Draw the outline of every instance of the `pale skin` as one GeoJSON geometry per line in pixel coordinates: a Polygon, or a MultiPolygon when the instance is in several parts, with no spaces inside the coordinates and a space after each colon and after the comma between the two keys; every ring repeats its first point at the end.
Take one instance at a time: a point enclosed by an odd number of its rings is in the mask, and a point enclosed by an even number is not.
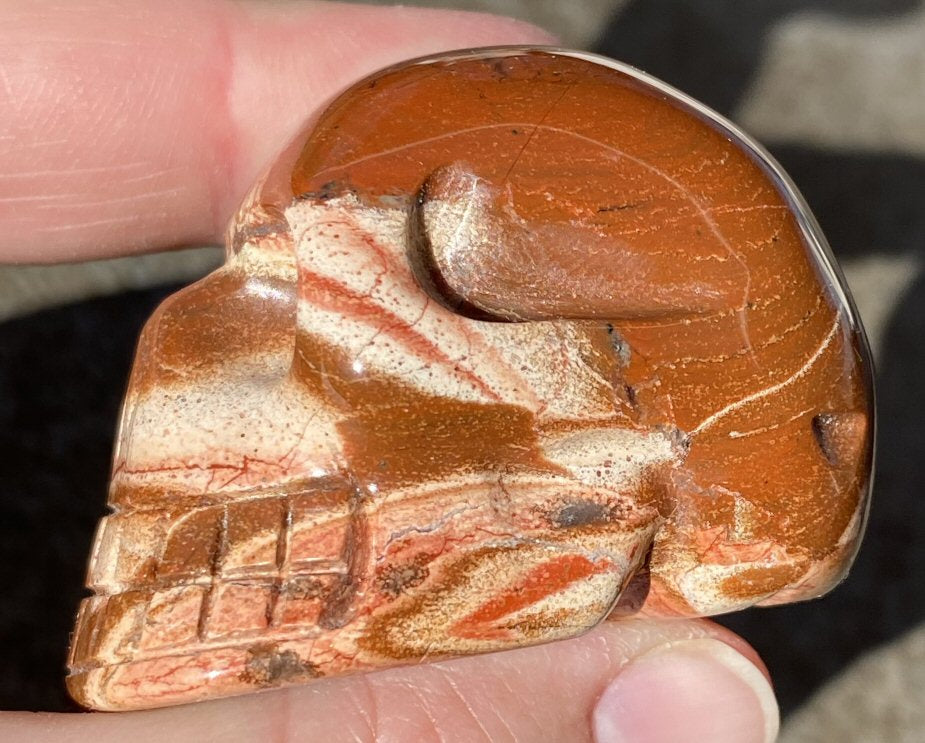
{"type": "MultiPolygon", "coordinates": [[[[482,45],[555,43],[550,35],[522,23],[482,15],[308,2],[222,2],[218,0],[84,1],[79,3],[15,0],[0,8],[0,258],[7,263],[71,261],[221,242],[225,226],[249,186],[281,146],[319,106],[352,81],[389,63],[442,50],[482,45]]],[[[581,638],[539,647],[315,683],[308,686],[150,712],[72,715],[0,712],[0,741],[22,741],[282,741],[592,741],[592,711],[604,688],[643,652],[666,643],[708,637],[726,643],[766,673],[756,654],[744,641],[715,624],[699,620],[656,621],[640,619],[606,623],[581,638]]],[[[725,715],[706,689],[696,690],[708,715],[725,715]]]]}

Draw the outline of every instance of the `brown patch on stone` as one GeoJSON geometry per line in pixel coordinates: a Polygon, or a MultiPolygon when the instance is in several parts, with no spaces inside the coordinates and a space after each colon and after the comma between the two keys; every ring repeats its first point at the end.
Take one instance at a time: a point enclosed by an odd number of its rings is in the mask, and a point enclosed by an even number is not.
{"type": "Polygon", "coordinates": [[[323,580],[313,576],[299,576],[284,583],[281,590],[289,597],[296,600],[302,600],[316,598],[320,597],[324,593],[326,586],[323,580]]]}
{"type": "Polygon", "coordinates": [[[730,597],[747,599],[752,597],[771,594],[798,580],[806,571],[807,565],[780,564],[775,566],[748,568],[723,581],[721,588],[722,592],[730,597]]]}
{"type": "Polygon", "coordinates": [[[260,281],[282,299],[269,303],[257,292],[251,290],[248,277],[239,272],[220,269],[199,282],[171,296],[161,304],[146,325],[140,340],[131,382],[133,392],[144,392],[161,385],[186,382],[190,375],[207,375],[232,360],[258,352],[280,349],[284,352],[290,348],[295,326],[295,288],[292,284],[273,278],[264,278],[260,281]]]}
{"type": "Polygon", "coordinates": [[[157,567],[157,579],[163,579],[173,577],[193,577],[214,574],[221,546],[221,509],[216,506],[196,511],[176,523],[169,531],[163,555],[157,567]]]}
{"type": "Polygon", "coordinates": [[[369,375],[357,378],[348,355],[318,337],[300,339],[293,370],[301,381],[335,408],[339,407],[348,415],[338,425],[351,475],[359,482],[375,482],[380,489],[438,479],[455,472],[484,468],[488,462],[496,467],[519,466],[565,474],[544,457],[537,442],[536,417],[526,408],[504,403],[486,404],[428,394],[409,388],[396,379],[378,375],[369,375]]]}
{"type": "Polygon", "coordinates": [[[409,562],[398,564],[388,564],[378,568],[376,577],[379,590],[393,600],[408,590],[422,584],[430,574],[427,564],[433,559],[434,555],[420,554],[409,562]]]}
{"type": "Polygon", "coordinates": [[[610,523],[613,519],[613,513],[605,504],[588,500],[576,500],[563,506],[548,517],[555,528],[560,528],[578,527],[593,524],[610,523]]]}
{"type": "Polygon", "coordinates": [[[292,650],[280,650],[277,644],[271,643],[252,645],[247,651],[244,670],[241,675],[241,680],[247,683],[260,686],[270,686],[299,679],[317,678],[322,675],[315,663],[305,660],[292,650]]]}
{"type": "Polygon", "coordinates": [[[520,635],[531,640],[540,640],[544,637],[561,632],[562,628],[574,622],[574,616],[575,612],[567,609],[559,609],[538,612],[516,622],[506,622],[501,625],[515,631],[520,635]]]}

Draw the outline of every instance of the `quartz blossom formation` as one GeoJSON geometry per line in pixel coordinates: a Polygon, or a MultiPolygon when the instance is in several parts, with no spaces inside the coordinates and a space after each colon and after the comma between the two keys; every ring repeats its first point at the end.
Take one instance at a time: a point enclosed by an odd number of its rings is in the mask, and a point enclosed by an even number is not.
{"type": "Polygon", "coordinates": [[[757,146],[716,114],[635,70],[586,54],[532,49],[494,49],[417,60],[376,74],[345,92],[299,135],[252,192],[230,226],[225,266],[161,304],[143,332],[122,415],[110,494],[111,513],[99,527],[71,652],[69,687],[84,706],[115,711],[187,702],[370,669],[508,648],[575,636],[610,615],[701,616],[819,596],[843,577],[863,531],[872,457],[872,374],[861,329],[817,227],[790,182],[757,146]]]}

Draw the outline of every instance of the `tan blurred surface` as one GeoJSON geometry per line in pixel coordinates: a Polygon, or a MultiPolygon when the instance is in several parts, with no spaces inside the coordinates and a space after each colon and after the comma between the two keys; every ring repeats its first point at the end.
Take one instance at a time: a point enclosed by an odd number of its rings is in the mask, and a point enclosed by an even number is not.
{"type": "Polygon", "coordinates": [[[921,626],[899,640],[884,646],[864,656],[827,684],[806,704],[789,719],[779,739],[780,743],[921,743],[925,738],[925,707],[922,703],[922,694],[925,689],[925,626],[921,626]]]}

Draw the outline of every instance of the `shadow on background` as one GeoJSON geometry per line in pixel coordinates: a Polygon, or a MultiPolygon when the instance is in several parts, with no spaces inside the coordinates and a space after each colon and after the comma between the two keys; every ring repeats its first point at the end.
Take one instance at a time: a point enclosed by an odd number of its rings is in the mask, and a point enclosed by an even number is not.
{"type": "Polygon", "coordinates": [[[45,311],[0,324],[0,559],[0,709],[57,710],[77,709],[66,694],[63,683],[67,648],[79,600],[86,594],[83,585],[93,530],[104,512],[115,424],[139,330],[161,298],[178,287],[130,293],[45,311]]]}

